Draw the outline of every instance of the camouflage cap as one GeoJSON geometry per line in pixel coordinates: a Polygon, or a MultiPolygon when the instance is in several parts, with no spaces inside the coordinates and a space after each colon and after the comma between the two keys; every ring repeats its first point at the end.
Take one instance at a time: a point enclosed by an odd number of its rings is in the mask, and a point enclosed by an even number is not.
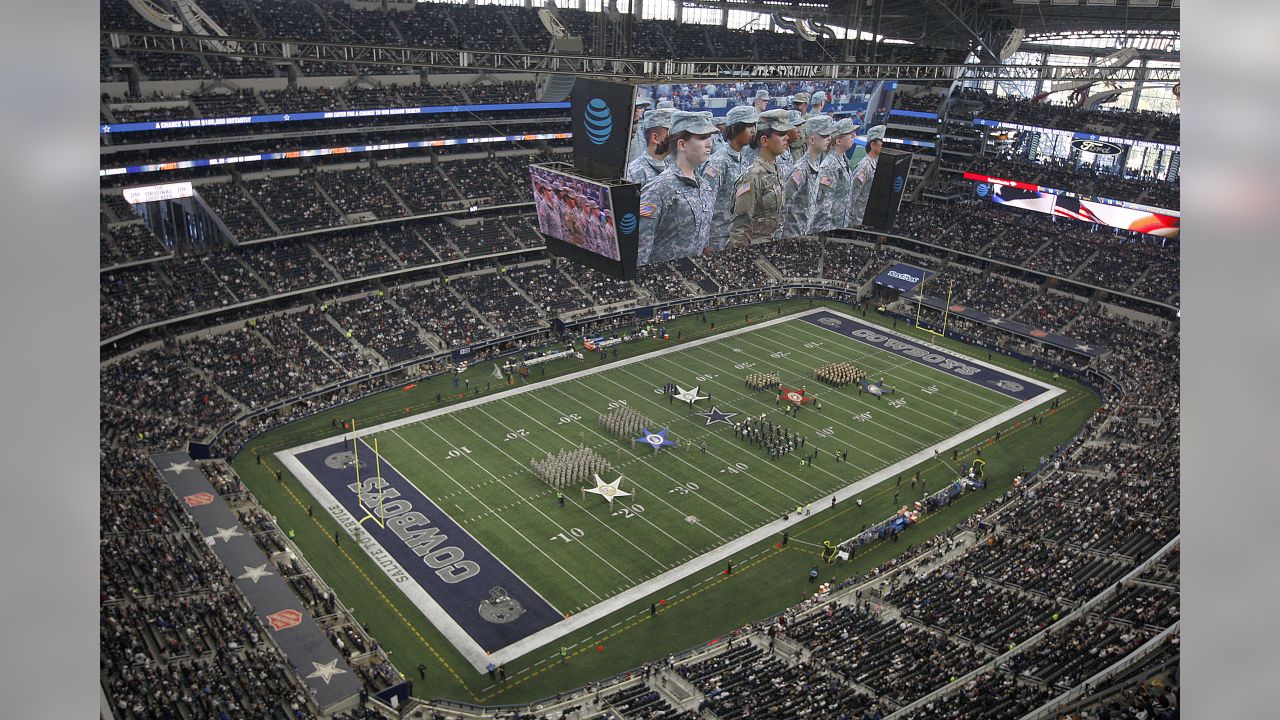
{"type": "Polygon", "coordinates": [[[795,128],[795,124],[791,122],[790,115],[793,111],[789,111],[782,109],[777,109],[759,113],[757,124],[759,129],[781,132],[785,132],[795,128]]]}
{"type": "Polygon", "coordinates": [[[806,121],[805,128],[806,133],[812,135],[825,136],[829,136],[833,134],[834,130],[833,122],[831,117],[827,115],[817,115],[810,118],[806,121]]]}
{"type": "Polygon", "coordinates": [[[662,128],[670,128],[671,126],[674,111],[668,108],[661,108],[659,109],[646,111],[641,120],[641,126],[643,129],[662,128]]]}
{"type": "Polygon", "coordinates": [[[792,103],[806,103],[806,104],[810,102],[810,94],[806,92],[802,92],[794,95],[792,99],[792,103]]]}
{"type": "Polygon", "coordinates": [[[677,111],[673,114],[670,130],[672,135],[687,131],[695,135],[707,135],[716,133],[717,129],[710,119],[710,113],[677,111]]]}
{"type": "Polygon", "coordinates": [[[723,118],[726,125],[731,125],[739,123],[756,123],[761,115],[756,111],[754,107],[747,105],[739,105],[730,109],[723,118]]]}

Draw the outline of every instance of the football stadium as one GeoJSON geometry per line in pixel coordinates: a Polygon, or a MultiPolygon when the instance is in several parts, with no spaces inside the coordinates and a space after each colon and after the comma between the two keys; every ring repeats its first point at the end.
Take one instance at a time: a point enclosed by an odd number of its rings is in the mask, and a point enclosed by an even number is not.
{"type": "Polygon", "coordinates": [[[101,0],[100,5],[100,716],[106,720],[225,718],[926,719],[1177,718],[1180,698],[1180,28],[1178,0],[871,0],[867,2],[414,0],[101,0]]]}

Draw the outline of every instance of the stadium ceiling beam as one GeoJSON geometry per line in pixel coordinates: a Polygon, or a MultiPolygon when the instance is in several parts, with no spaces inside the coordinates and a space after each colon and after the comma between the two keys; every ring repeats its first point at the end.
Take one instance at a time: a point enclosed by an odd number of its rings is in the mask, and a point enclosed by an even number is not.
{"type": "MultiPolygon", "coordinates": [[[[478,70],[482,71],[588,75],[638,83],[671,82],[736,82],[773,79],[884,80],[949,83],[955,80],[1080,80],[1092,76],[1092,68],[1077,66],[974,64],[970,65],[883,63],[773,63],[655,60],[465,50],[311,42],[306,41],[127,32],[102,32],[102,48],[125,51],[257,59],[268,62],[306,62],[478,70]],[[239,46],[237,53],[225,49],[231,41],[239,46]]],[[[1108,78],[1115,81],[1174,82],[1180,80],[1180,68],[1119,68],[1108,78]]]]}
{"type": "Polygon", "coordinates": [[[998,52],[1001,44],[996,26],[991,16],[980,11],[979,4],[964,0],[930,0],[930,3],[943,9],[952,19],[955,25],[971,36],[970,50],[985,63],[999,63],[998,52]]]}

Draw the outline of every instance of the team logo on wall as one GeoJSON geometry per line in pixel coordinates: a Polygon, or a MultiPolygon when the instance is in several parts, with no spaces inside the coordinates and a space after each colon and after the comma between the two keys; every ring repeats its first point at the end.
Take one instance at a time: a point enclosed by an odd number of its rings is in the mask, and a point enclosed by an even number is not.
{"type": "Polygon", "coordinates": [[[525,609],[519,602],[509,597],[506,590],[501,587],[494,587],[489,592],[489,597],[480,603],[479,614],[486,621],[497,624],[505,624],[515,620],[525,613],[525,609]]]}
{"type": "MultiPolygon", "coordinates": [[[[349,469],[357,467],[354,451],[344,451],[342,452],[334,453],[326,457],[324,462],[327,467],[334,469],[349,469]]],[[[360,461],[358,465],[362,469],[368,466],[365,461],[360,461]]]]}
{"type": "Polygon", "coordinates": [[[638,221],[636,215],[630,212],[627,212],[620,217],[619,224],[620,228],[624,234],[629,235],[637,228],[638,221]]]}
{"type": "Polygon", "coordinates": [[[588,138],[593,144],[602,145],[610,139],[613,128],[613,120],[611,112],[605,100],[597,97],[589,101],[584,118],[585,127],[588,138]]]}

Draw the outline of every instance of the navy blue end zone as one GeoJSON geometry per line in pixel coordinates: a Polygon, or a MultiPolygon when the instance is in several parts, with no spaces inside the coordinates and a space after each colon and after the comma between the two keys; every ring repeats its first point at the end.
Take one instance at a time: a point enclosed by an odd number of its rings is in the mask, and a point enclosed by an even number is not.
{"type": "Polygon", "coordinates": [[[817,311],[800,318],[806,322],[853,339],[870,346],[885,350],[1021,401],[1031,400],[1053,389],[1006,371],[965,359],[952,352],[927,346],[874,325],[826,311],[817,311]]]}
{"type": "MultiPolygon", "coordinates": [[[[382,502],[386,528],[369,519],[359,526],[395,563],[374,558],[412,600],[411,583],[421,587],[445,614],[485,652],[491,653],[563,620],[562,615],[384,460],[381,464],[382,502]]],[[[341,441],[294,455],[304,467],[356,522],[369,514],[365,507],[378,507],[377,477],[373,477],[371,463],[361,459],[360,488],[367,493],[364,507],[352,487],[357,483],[355,466],[341,441]]],[[[374,458],[373,449],[361,441],[362,458],[374,458]]],[[[342,514],[328,508],[342,523],[342,514]]]]}

